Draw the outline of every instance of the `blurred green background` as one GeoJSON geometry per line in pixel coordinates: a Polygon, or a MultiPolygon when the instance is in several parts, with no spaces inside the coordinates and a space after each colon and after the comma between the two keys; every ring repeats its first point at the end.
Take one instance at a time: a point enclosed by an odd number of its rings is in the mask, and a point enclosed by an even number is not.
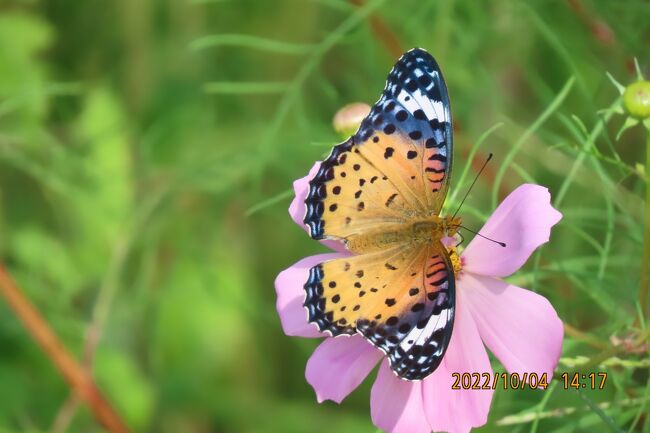
{"type": "MultiPolygon", "coordinates": [[[[293,179],[300,177],[340,139],[330,126],[333,115],[344,103],[376,101],[395,57],[394,48],[424,47],[437,58],[447,79],[456,123],[454,192],[463,192],[473,176],[460,177],[481,134],[499,125],[477,150],[478,160],[493,151],[496,158],[463,209],[468,226],[478,228],[503,196],[522,182],[537,182],[549,187],[564,217],[551,239],[511,281],[546,295],[573,331],[566,335],[560,371],[570,371],[577,356],[590,356],[638,331],[638,293],[642,224],[644,131],[637,127],[616,138],[625,117],[608,112],[619,96],[606,71],[625,84],[634,80],[634,57],[648,76],[650,61],[650,2],[642,0],[540,0],[475,2],[421,0],[350,2],[342,0],[86,0],[0,0],[0,258],[75,357],[86,362],[108,397],[135,432],[375,432],[369,416],[369,380],[342,404],[318,404],[304,377],[304,364],[317,342],[284,336],[276,313],[273,281],[278,272],[304,256],[325,250],[292,222],[287,213],[293,179]]],[[[548,392],[497,390],[485,432],[650,431],[647,349],[618,355],[596,370],[609,372],[606,390],[580,393],[555,386],[548,392]]],[[[102,432],[85,405],[76,404],[68,387],[7,306],[0,301],[0,432],[102,432]]]]}

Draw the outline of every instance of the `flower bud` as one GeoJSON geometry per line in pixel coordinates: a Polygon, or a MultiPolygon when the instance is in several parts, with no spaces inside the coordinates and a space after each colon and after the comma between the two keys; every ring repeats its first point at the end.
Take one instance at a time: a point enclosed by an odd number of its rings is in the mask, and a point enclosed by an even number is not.
{"type": "Polygon", "coordinates": [[[650,118],[650,81],[637,81],[627,86],[623,94],[623,105],[630,116],[639,119],[645,119],[650,118]]]}
{"type": "Polygon", "coordinates": [[[356,132],[364,118],[369,114],[371,107],[365,103],[352,103],[345,106],[338,111],[334,117],[333,122],[333,126],[336,132],[340,134],[343,138],[347,138],[356,132]]]}

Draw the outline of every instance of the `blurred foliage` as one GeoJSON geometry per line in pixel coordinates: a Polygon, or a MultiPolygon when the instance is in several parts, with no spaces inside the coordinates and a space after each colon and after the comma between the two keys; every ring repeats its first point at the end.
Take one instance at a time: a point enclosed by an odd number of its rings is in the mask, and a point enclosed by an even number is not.
{"type": "MultiPolygon", "coordinates": [[[[637,57],[647,76],[650,57],[650,3],[644,0],[539,0],[478,2],[405,0],[398,3],[374,0],[361,9],[344,0],[148,0],[86,1],[5,0],[0,2],[0,257],[69,348],[82,360],[91,323],[104,330],[91,366],[99,384],[136,432],[373,432],[368,406],[370,379],[341,405],[317,403],[303,376],[304,364],[317,342],[283,336],[275,311],[273,281],[278,272],[304,256],[321,251],[287,216],[291,185],[338,140],[330,121],[338,108],[353,101],[375,102],[394,59],[367,21],[369,12],[382,19],[403,47],[424,46],[439,60],[448,82],[456,121],[454,203],[469,182],[473,172],[459,179],[481,134],[502,122],[477,152],[495,152],[495,162],[474,191],[464,211],[469,226],[478,227],[502,197],[523,181],[547,185],[565,217],[546,246],[511,281],[548,296],[566,323],[590,336],[591,340],[566,335],[563,357],[589,356],[600,351],[587,341],[609,344],[611,335],[624,336],[633,329],[637,313],[643,179],[633,167],[644,158],[642,130],[631,130],[614,139],[623,119],[604,112],[619,96],[605,72],[626,84],[635,77],[631,59],[637,57]]],[[[607,365],[609,380],[606,390],[580,393],[555,387],[550,392],[496,391],[486,432],[650,431],[645,415],[650,395],[647,363],[636,366],[607,365]],[[538,423],[517,420],[519,414],[552,413],[538,423]],[[502,426],[506,416],[514,416],[514,424],[502,426]]],[[[101,432],[86,407],[70,404],[70,390],[4,304],[0,302],[0,432],[101,432]]],[[[625,354],[626,359],[648,359],[648,353],[625,354]]]]}

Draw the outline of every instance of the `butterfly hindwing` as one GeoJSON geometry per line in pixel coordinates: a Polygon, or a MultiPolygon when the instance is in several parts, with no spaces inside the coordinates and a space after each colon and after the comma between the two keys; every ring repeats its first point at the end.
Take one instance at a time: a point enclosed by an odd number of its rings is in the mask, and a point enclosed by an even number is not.
{"type": "Polygon", "coordinates": [[[316,323],[320,331],[328,331],[334,336],[341,334],[356,334],[356,325],[358,320],[362,319],[382,320],[381,314],[377,312],[370,314],[383,304],[387,305],[397,301],[401,296],[399,288],[408,276],[418,272],[413,265],[421,259],[422,252],[415,248],[405,248],[401,245],[390,249],[326,261],[311,268],[308,281],[305,285],[307,296],[304,304],[308,311],[308,318],[311,323],[316,323]]]}
{"type": "Polygon", "coordinates": [[[307,293],[305,304],[309,313],[309,321],[316,324],[321,331],[327,331],[333,335],[360,333],[374,345],[386,353],[393,369],[401,377],[411,380],[422,379],[437,367],[447,347],[453,326],[455,290],[453,271],[446,251],[442,244],[420,248],[401,246],[389,250],[331,260],[314,266],[310,271],[309,279],[305,286],[307,293]]]}
{"type": "MultiPolygon", "coordinates": [[[[410,380],[421,380],[436,369],[443,357],[451,337],[455,313],[455,281],[453,269],[447,252],[443,245],[439,242],[426,248],[424,257],[418,263],[417,283],[412,281],[407,291],[402,287],[403,299],[397,310],[399,321],[393,327],[386,323],[375,323],[361,319],[357,324],[358,331],[387,355],[392,369],[400,377],[410,380]],[[407,294],[411,302],[405,301],[407,294]]],[[[376,311],[387,311],[384,306],[376,311]]]]}

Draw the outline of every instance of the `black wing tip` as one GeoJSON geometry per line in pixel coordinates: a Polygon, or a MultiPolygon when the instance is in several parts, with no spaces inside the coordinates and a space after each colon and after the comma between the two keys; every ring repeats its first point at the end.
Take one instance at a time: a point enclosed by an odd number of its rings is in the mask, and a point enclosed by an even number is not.
{"type": "Polygon", "coordinates": [[[440,70],[439,66],[434,56],[425,49],[420,47],[416,47],[411,49],[403,54],[400,60],[408,61],[413,60],[420,58],[426,63],[431,63],[434,69],[438,71],[440,70]]]}

